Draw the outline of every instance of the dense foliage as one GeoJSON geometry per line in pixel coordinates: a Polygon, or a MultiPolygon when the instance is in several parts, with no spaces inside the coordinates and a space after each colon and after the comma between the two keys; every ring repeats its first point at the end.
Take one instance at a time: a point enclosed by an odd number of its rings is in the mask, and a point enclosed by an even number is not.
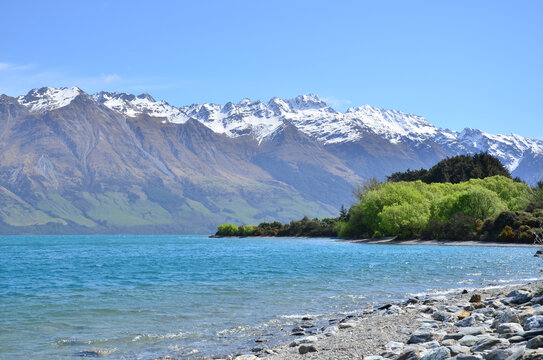
{"type": "Polygon", "coordinates": [[[483,179],[473,179],[458,184],[438,183],[426,184],[421,181],[409,182],[390,182],[381,184],[375,189],[363,192],[359,203],[350,209],[350,220],[340,230],[339,236],[348,238],[361,237],[399,236],[407,238],[424,236],[438,238],[455,233],[464,237],[466,231],[458,231],[459,225],[469,224],[474,231],[476,220],[483,221],[504,211],[518,211],[526,208],[530,202],[532,191],[527,185],[502,176],[496,176],[483,179]]]}
{"type": "Polygon", "coordinates": [[[315,219],[304,218],[287,224],[277,222],[262,223],[257,226],[236,226],[232,224],[220,225],[217,236],[292,236],[358,238],[393,236],[405,238],[502,241],[531,243],[535,241],[543,242],[543,181],[533,188],[522,182],[513,179],[499,161],[486,154],[463,156],[444,160],[428,171],[422,170],[393,174],[389,182],[380,183],[374,178],[354,191],[360,201],[347,211],[343,206],[337,218],[315,219]],[[478,178],[483,175],[504,172],[505,176],[497,175],[478,178]],[[455,170],[454,166],[468,166],[463,170],[455,170]],[[396,181],[404,177],[411,177],[411,181],[396,181]],[[426,183],[431,177],[441,181],[426,183]],[[447,178],[452,182],[443,182],[447,178]]]}
{"type": "Polygon", "coordinates": [[[216,235],[219,236],[267,236],[298,237],[302,236],[309,237],[336,237],[338,233],[342,217],[337,218],[311,219],[307,217],[284,224],[276,221],[271,223],[264,222],[256,226],[247,225],[238,227],[236,225],[236,233],[231,233],[230,231],[226,232],[220,228],[226,225],[234,225],[232,224],[226,224],[220,225],[216,235]]]}
{"type": "Polygon", "coordinates": [[[511,176],[509,172],[501,162],[496,158],[486,153],[481,153],[472,156],[466,155],[462,155],[444,159],[428,170],[424,169],[416,170],[408,170],[404,172],[398,172],[394,173],[387,178],[389,182],[410,181],[415,181],[419,180],[426,183],[452,183],[454,184],[467,181],[471,179],[481,179],[498,175],[510,178],[511,176]]]}

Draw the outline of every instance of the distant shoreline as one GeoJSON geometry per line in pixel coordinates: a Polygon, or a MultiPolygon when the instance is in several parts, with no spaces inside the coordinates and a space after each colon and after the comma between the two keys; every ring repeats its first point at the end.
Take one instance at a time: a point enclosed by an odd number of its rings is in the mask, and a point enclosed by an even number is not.
{"type": "Polygon", "coordinates": [[[393,245],[430,245],[453,246],[478,246],[501,247],[522,247],[543,248],[543,245],[521,243],[499,242],[468,240],[425,240],[419,239],[405,240],[393,238],[371,239],[358,239],[354,240],[344,239],[337,239],[337,241],[344,242],[348,242],[364,244],[393,245]]]}
{"type": "Polygon", "coordinates": [[[333,240],[339,242],[345,242],[362,244],[383,245],[430,245],[453,246],[477,246],[500,247],[520,247],[543,248],[543,245],[520,243],[498,242],[471,240],[425,240],[419,239],[403,240],[392,237],[373,239],[343,239],[331,237],[309,237],[303,236],[299,237],[289,236],[249,236],[245,237],[239,236],[218,236],[212,235],[208,238],[242,239],[245,238],[272,239],[316,239],[333,240]]]}

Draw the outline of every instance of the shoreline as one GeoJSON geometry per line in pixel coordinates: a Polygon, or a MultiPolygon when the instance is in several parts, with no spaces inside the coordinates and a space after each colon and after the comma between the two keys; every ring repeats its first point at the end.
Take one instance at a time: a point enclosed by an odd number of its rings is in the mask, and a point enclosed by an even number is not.
{"type": "Polygon", "coordinates": [[[543,336],[540,337],[542,350],[529,350],[531,339],[543,334],[543,296],[538,291],[543,288],[543,278],[514,285],[499,285],[459,290],[445,295],[429,294],[389,303],[371,304],[358,310],[357,315],[349,315],[327,319],[328,325],[313,330],[314,319],[307,316],[292,324],[292,341],[270,347],[258,342],[252,352],[230,355],[222,359],[255,360],[263,358],[271,360],[303,359],[418,360],[443,360],[451,357],[457,360],[504,360],[516,352],[521,355],[511,360],[529,359],[536,360],[543,359],[543,336]]]}
{"type": "Polygon", "coordinates": [[[412,239],[398,239],[395,237],[360,239],[344,239],[333,237],[315,237],[299,236],[300,237],[287,236],[220,236],[212,235],[208,238],[215,239],[243,239],[247,238],[264,239],[314,239],[331,240],[339,242],[343,242],[363,244],[382,245],[428,245],[451,246],[477,246],[500,247],[520,247],[543,248],[543,244],[518,243],[472,240],[434,240],[412,239]]]}
{"type": "Polygon", "coordinates": [[[335,241],[365,244],[388,245],[429,245],[452,246],[478,246],[501,247],[520,247],[543,248],[543,245],[523,243],[496,242],[473,240],[426,240],[418,239],[406,240],[398,239],[394,237],[389,238],[371,239],[338,239],[335,241]]]}

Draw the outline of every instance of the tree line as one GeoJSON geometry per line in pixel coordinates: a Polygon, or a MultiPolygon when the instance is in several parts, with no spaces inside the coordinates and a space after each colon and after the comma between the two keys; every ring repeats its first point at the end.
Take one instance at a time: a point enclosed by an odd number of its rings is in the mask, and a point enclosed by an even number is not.
{"type": "Polygon", "coordinates": [[[385,182],[379,182],[374,179],[359,187],[356,192],[358,202],[346,210],[343,206],[337,218],[313,219],[305,218],[285,224],[264,222],[256,226],[237,226],[233,224],[223,224],[218,227],[217,236],[291,236],[361,238],[375,238],[389,236],[406,238],[503,241],[512,242],[530,242],[543,237],[543,181],[533,188],[518,179],[512,179],[510,174],[499,160],[487,154],[479,154],[471,156],[463,155],[443,160],[431,168],[392,174],[385,182]]]}

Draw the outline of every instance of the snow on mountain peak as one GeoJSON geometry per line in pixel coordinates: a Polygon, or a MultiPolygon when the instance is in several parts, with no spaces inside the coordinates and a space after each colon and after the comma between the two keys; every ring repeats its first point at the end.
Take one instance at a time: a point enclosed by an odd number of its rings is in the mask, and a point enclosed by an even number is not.
{"type": "Polygon", "coordinates": [[[310,93],[311,94],[299,95],[294,98],[287,101],[290,106],[294,109],[298,110],[313,109],[328,108],[329,106],[325,101],[318,96],[310,93]]]}
{"type": "MultiPolygon", "coordinates": [[[[492,135],[476,129],[466,128],[460,132],[439,128],[428,122],[423,117],[394,110],[381,109],[367,105],[351,108],[343,113],[335,110],[317,95],[311,94],[301,95],[286,100],[275,97],[265,103],[244,98],[237,103],[229,102],[223,105],[209,103],[188,105],[179,108],[170,105],[164,101],[157,101],[149,94],[136,95],[121,93],[100,92],[92,96],[96,101],[117,112],[132,117],[144,114],[154,117],[160,117],[171,123],[184,123],[190,118],[196,119],[217,133],[222,133],[232,137],[248,135],[260,141],[275,134],[288,123],[307,135],[325,144],[333,144],[359,141],[367,134],[374,134],[394,143],[403,143],[416,147],[425,142],[433,142],[447,151],[454,154],[486,152],[499,158],[510,171],[514,170],[527,152],[537,155],[543,155],[543,141],[528,139],[518,135],[492,135]]],[[[84,92],[77,87],[65,88],[53,88],[46,87],[32,90],[25,96],[19,96],[17,100],[32,111],[37,112],[53,110],[67,105],[84,92]]]]}
{"type": "Polygon", "coordinates": [[[437,134],[442,129],[439,129],[427,121],[421,116],[409,114],[395,110],[389,110],[376,108],[368,105],[348,109],[345,113],[345,116],[363,128],[378,135],[382,136],[392,142],[398,142],[407,139],[417,141],[423,141],[429,136],[437,134]]]}
{"type": "Polygon", "coordinates": [[[17,97],[18,102],[22,105],[28,107],[31,112],[40,112],[54,110],[68,105],[78,96],[84,93],[82,90],[75,86],[70,88],[64,87],[60,88],[44,87],[30,90],[27,95],[17,97]]]}
{"type": "Polygon", "coordinates": [[[153,97],[146,93],[135,96],[131,94],[121,93],[113,92],[115,93],[105,92],[102,91],[93,95],[94,99],[109,108],[130,117],[134,117],[141,114],[145,114],[154,117],[162,117],[173,123],[184,123],[190,118],[179,109],[170,105],[164,101],[156,101],[153,97]]]}

